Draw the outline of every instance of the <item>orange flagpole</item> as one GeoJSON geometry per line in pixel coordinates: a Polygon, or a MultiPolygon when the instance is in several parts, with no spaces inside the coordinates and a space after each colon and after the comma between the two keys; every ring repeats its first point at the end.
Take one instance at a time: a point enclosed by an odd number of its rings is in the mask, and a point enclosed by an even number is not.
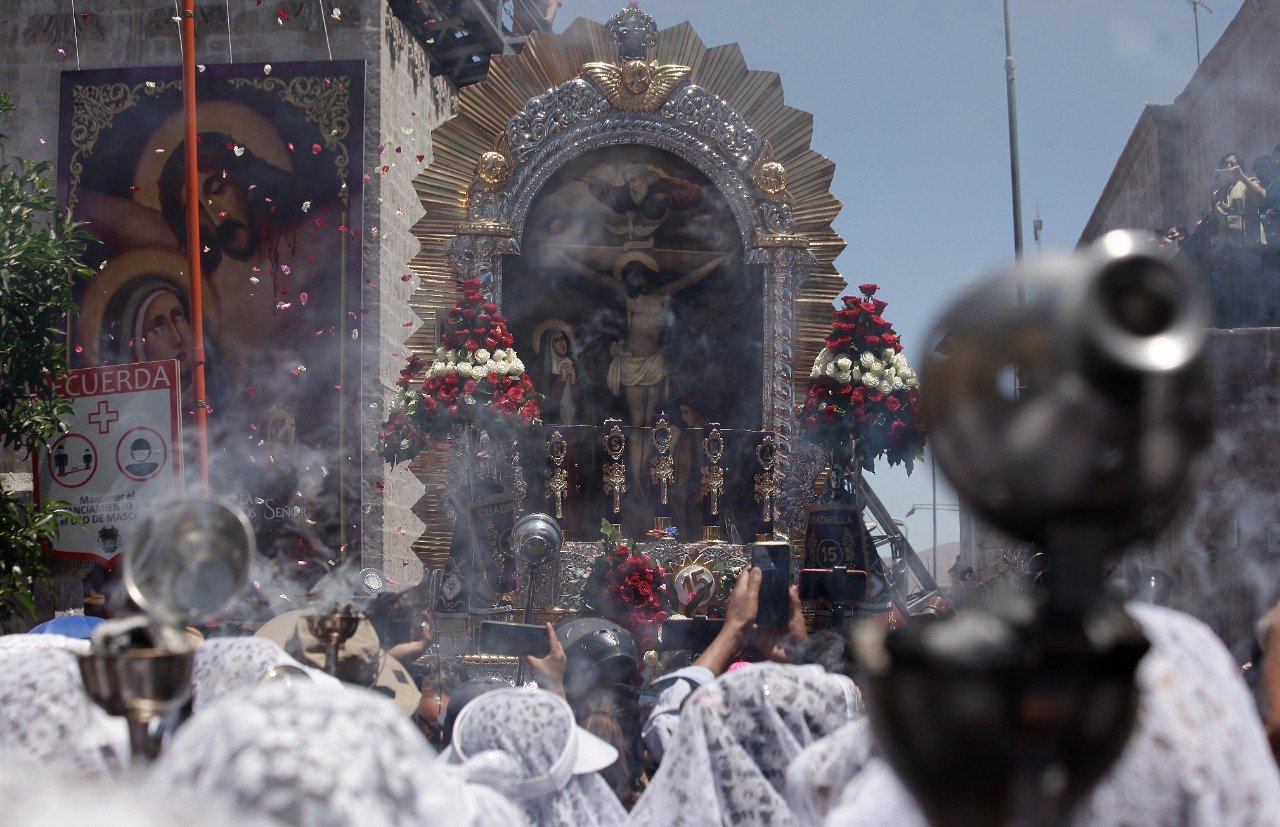
{"type": "Polygon", "coordinates": [[[208,447],[206,414],[205,357],[203,325],[199,184],[196,105],[195,14],[193,0],[183,0],[181,23],[185,133],[187,247],[190,276],[190,304],[192,336],[194,399],[194,412],[196,431],[198,479],[205,495],[209,495],[208,447]]]}

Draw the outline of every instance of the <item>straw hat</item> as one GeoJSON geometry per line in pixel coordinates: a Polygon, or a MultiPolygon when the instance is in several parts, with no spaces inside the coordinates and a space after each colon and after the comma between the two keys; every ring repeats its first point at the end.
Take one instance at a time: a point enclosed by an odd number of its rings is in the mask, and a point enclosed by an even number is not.
{"type": "MultiPolygon", "coordinates": [[[[381,648],[377,634],[369,620],[361,617],[354,634],[339,646],[336,677],[345,682],[370,688],[390,695],[406,717],[412,715],[418,707],[420,693],[408,670],[398,661],[381,648]]],[[[326,655],[326,642],[311,632],[306,619],[309,613],[302,610],[295,610],[277,616],[262,626],[255,634],[276,642],[290,655],[304,664],[323,669],[326,655]]]]}

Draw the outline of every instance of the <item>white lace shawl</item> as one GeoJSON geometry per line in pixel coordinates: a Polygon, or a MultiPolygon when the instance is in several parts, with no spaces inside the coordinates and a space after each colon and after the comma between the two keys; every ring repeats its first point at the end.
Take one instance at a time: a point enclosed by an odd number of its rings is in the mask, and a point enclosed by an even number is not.
{"type": "Polygon", "coordinates": [[[150,785],[163,794],[227,803],[250,811],[266,813],[285,824],[300,827],[404,827],[517,825],[525,823],[517,809],[490,789],[465,783],[437,769],[432,749],[389,699],[366,690],[338,685],[268,683],[230,695],[206,708],[182,727],[152,769],[150,785]]]}
{"type": "MultiPolygon", "coordinates": [[[[470,756],[462,770],[473,781],[490,784],[501,790],[510,786],[509,782],[549,776],[568,748],[576,726],[571,709],[564,701],[542,690],[524,688],[489,692],[478,697],[467,706],[468,714],[458,720],[451,742],[470,756]]],[[[571,777],[557,791],[520,801],[531,823],[540,827],[613,827],[626,821],[626,812],[613,791],[597,771],[571,777]]]]}
{"type": "Polygon", "coordinates": [[[630,815],[632,824],[668,827],[705,827],[709,825],[769,825],[773,827],[797,824],[784,796],[785,769],[803,748],[847,724],[861,712],[859,691],[847,677],[825,673],[821,667],[759,664],[734,670],[694,693],[684,706],[674,738],[656,775],[630,815]]]}
{"type": "MultiPolygon", "coordinates": [[[[1127,607],[1152,645],[1137,671],[1140,699],[1137,725],[1116,764],[1079,806],[1069,822],[1073,826],[1188,825],[1208,827],[1264,825],[1280,823],[1280,779],[1252,700],[1226,649],[1208,627],[1191,617],[1169,609],[1133,603],[1127,607]]],[[[906,827],[925,827],[926,822],[915,803],[884,760],[878,756],[869,727],[856,724],[807,749],[789,774],[789,795],[798,810],[805,809],[814,823],[845,826],[894,824],[906,827]],[[835,786],[831,807],[819,787],[828,778],[835,786]]]]}
{"type": "Polygon", "coordinates": [[[70,650],[78,647],[64,647],[55,635],[12,635],[1,638],[0,653],[0,767],[12,764],[35,764],[70,777],[81,775],[106,776],[116,772],[128,764],[129,750],[127,728],[123,720],[110,716],[93,702],[85,692],[76,657],[70,650]]]}
{"type": "Polygon", "coordinates": [[[292,657],[276,642],[262,637],[249,636],[232,638],[217,638],[204,641],[196,647],[193,674],[194,712],[198,713],[216,701],[230,694],[252,688],[258,684],[267,670],[274,666],[290,666],[302,669],[314,683],[337,685],[337,679],[320,670],[302,664],[292,657]]]}

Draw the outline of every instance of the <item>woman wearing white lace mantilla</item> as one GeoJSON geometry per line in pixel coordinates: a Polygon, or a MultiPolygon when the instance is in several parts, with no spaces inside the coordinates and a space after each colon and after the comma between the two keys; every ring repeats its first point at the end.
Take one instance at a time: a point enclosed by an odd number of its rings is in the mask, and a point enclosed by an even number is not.
{"type": "Polygon", "coordinates": [[[545,690],[529,688],[509,688],[485,693],[465,706],[454,724],[450,744],[439,760],[457,768],[471,781],[490,785],[523,807],[524,813],[536,827],[612,827],[626,821],[626,813],[617,797],[598,772],[618,759],[618,750],[576,725],[572,710],[564,699],[545,690]]]}
{"type": "MultiPolygon", "coordinates": [[[[1184,613],[1150,605],[1130,604],[1126,607],[1152,645],[1135,674],[1140,693],[1138,719],[1127,744],[1112,768],[1079,805],[1068,823],[1074,827],[1120,827],[1124,825],[1190,825],[1202,827],[1272,825],[1280,818],[1280,777],[1249,694],[1224,646],[1207,626],[1184,613]]],[[[788,773],[788,797],[809,823],[852,827],[891,824],[906,827],[927,827],[919,808],[878,751],[868,723],[862,720],[812,745],[801,754],[788,773]]]]}
{"type": "Polygon", "coordinates": [[[712,825],[768,825],[776,827],[799,824],[783,795],[787,765],[809,744],[839,729],[860,713],[858,688],[845,676],[826,673],[820,666],[761,663],[734,669],[693,693],[685,704],[673,739],[667,749],[661,766],[631,814],[631,824],[667,827],[705,827],[712,825]]]}

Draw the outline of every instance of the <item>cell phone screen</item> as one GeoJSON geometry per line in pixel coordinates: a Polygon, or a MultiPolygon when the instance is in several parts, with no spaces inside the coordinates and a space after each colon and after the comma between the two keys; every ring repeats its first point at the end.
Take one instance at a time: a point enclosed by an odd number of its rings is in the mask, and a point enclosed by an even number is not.
{"type": "Polygon", "coordinates": [[[761,627],[783,627],[787,625],[790,612],[788,589],[790,582],[791,549],[789,543],[782,541],[767,541],[751,544],[753,564],[762,570],[762,577],[756,622],[761,627]]]}
{"type": "Polygon", "coordinates": [[[480,624],[479,651],[486,654],[516,656],[531,655],[535,657],[544,657],[550,652],[550,644],[545,627],[529,624],[485,621],[480,624]]]}

